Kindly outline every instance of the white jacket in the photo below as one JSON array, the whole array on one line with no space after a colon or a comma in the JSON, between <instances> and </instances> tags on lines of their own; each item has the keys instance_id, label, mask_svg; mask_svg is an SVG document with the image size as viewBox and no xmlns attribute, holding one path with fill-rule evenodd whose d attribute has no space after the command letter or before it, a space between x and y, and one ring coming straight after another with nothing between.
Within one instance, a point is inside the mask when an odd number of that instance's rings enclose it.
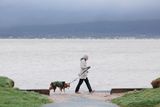
<instances>
[{"instance_id":1,"label":"white jacket","mask_svg":"<svg viewBox=\"0 0 160 107\"><path fill-rule=\"evenodd\" d=\"M87 64L85 60L83 58L80 63L80 69L79 78L82 79L86 79L87 77L88 71L86 71L87 69Z\"/></svg>"}]
</instances>

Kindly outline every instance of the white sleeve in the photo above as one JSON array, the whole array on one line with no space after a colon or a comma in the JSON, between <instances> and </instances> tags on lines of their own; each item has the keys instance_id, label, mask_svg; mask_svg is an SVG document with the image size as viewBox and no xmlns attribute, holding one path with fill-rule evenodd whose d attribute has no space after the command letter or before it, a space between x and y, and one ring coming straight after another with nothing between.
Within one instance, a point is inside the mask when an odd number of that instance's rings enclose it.
<instances>
[{"instance_id":1,"label":"white sleeve","mask_svg":"<svg viewBox=\"0 0 160 107\"><path fill-rule=\"evenodd\" d=\"M86 69L87 68L87 64L85 60L82 60L80 65L81 69Z\"/></svg>"}]
</instances>

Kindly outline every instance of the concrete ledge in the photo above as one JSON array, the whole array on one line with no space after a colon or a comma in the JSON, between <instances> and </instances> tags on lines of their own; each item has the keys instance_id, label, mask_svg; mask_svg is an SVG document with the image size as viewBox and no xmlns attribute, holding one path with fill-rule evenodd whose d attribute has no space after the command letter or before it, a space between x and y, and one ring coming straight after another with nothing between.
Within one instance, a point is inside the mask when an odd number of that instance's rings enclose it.
<instances>
[{"instance_id":1,"label":"concrete ledge","mask_svg":"<svg viewBox=\"0 0 160 107\"><path fill-rule=\"evenodd\" d=\"M24 89L20 91L30 91L31 93L31 91L39 93L39 94L50 95L50 93L49 89Z\"/></svg>"},{"instance_id":2,"label":"concrete ledge","mask_svg":"<svg viewBox=\"0 0 160 107\"><path fill-rule=\"evenodd\" d=\"M150 89L148 88L113 88L112 90L111 88L110 94L117 93L121 93L130 91L139 90Z\"/></svg>"}]
</instances>

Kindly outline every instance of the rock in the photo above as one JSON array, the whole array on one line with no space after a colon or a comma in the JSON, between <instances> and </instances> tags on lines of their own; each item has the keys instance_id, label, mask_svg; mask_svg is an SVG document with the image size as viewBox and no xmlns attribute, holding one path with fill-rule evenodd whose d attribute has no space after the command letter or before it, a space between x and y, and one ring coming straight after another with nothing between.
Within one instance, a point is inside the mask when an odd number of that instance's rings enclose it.
<instances>
[{"instance_id":1,"label":"rock","mask_svg":"<svg viewBox=\"0 0 160 107\"><path fill-rule=\"evenodd\" d=\"M152 87L155 88L159 88L160 86L160 78L158 78L154 80L151 82Z\"/></svg>"},{"instance_id":2,"label":"rock","mask_svg":"<svg viewBox=\"0 0 160 107\"><path fill-rule=\"evenodd\" d=\"M14 86L14 81L11 79L7 77L0 76L0 87L9 88L13 88Z\"/></svg>"}]
</instances>

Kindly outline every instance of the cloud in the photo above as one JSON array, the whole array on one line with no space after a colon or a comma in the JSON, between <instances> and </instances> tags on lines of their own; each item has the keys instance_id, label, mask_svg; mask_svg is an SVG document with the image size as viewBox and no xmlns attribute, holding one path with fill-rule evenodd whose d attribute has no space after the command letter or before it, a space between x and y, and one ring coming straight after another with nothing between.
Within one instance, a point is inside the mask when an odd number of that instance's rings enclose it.
<instances>
[{"instance_id":1,"label":"cloud","mask_svg":"<svg viewBox=\"0 0 160 107\"><path fill-rule=\"evenodd\" d=\"M23 25L28 24L47 24L68 23L72 23L89 21L108 20L135 20L144 19L142 20L149 19L160 19L160 1L158 0L0 0L0 20L1 26Z\"/></svg>"}]
</instances>

